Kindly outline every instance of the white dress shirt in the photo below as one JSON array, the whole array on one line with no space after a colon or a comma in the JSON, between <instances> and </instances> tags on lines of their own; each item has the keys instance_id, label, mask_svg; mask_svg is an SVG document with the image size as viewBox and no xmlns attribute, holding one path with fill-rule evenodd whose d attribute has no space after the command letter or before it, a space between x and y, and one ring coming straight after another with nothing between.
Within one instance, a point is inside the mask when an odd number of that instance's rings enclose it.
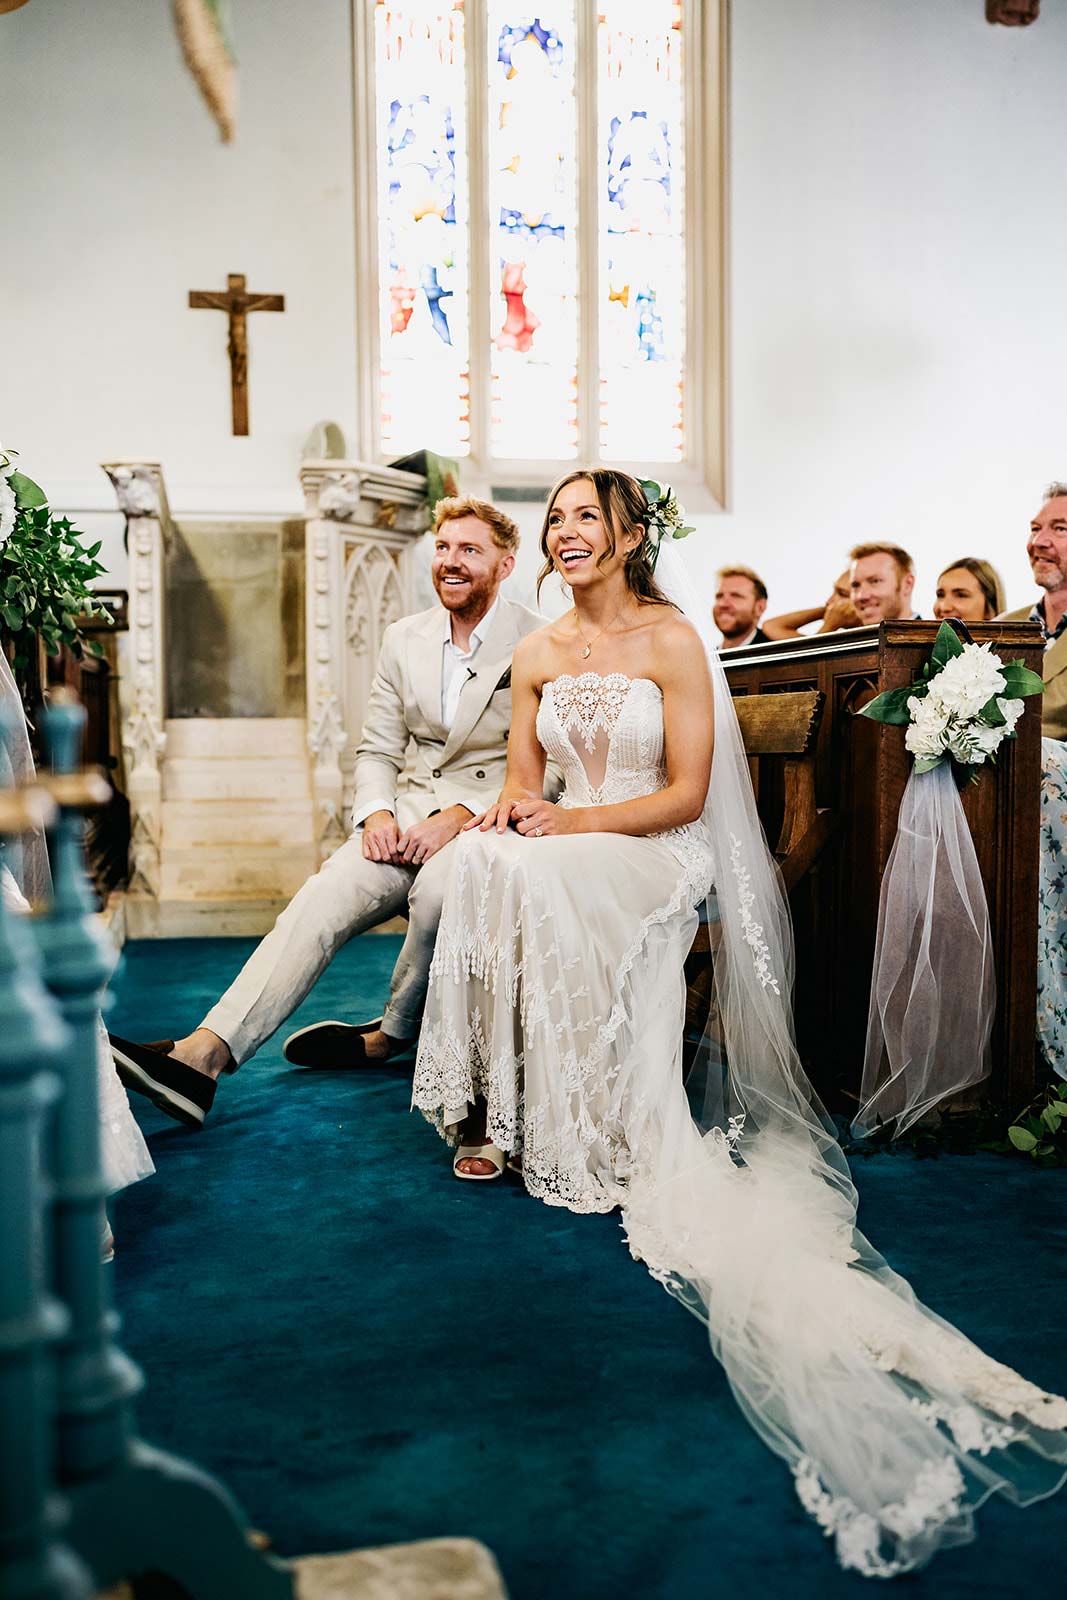
<instances>
[{"instance_id":1,"label":"white dress shirt","mask_svg":"<svg viewBox=\"0 0 1067 1600\"><path fill-rule=\"evenodd\" d=\"M464 685L474 673L471 665L490 627L499 602L497 598L470 634L470 648L464 653L453 643L451 617L446 611L443 618L441 707L443 727L449 731L455 719L460 695Z\"/></svg>"}]
</instances>

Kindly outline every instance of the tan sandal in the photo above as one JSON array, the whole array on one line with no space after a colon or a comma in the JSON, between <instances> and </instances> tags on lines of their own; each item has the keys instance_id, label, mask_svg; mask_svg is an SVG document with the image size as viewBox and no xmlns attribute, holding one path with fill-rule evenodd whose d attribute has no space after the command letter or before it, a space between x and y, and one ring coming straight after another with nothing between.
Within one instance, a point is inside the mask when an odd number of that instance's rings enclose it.
<instances>
[{"instance_id":1,"label":"tan sandal","mask_svg":"<svg viewBox=\"0 0 1067 1600\"><path fill-rule=\"evenodd\" d=\"M453 1173L456 1178L463 1181L494 1181L502 1177L505 1169L506 1153L490 1142L477 1145L459 1145L453 1160ZM459 1162L468 1159L478 1159L491 1163L495 1170L491 1173L466 1172L458 1170Z\"/></svg>"}]
</instances>

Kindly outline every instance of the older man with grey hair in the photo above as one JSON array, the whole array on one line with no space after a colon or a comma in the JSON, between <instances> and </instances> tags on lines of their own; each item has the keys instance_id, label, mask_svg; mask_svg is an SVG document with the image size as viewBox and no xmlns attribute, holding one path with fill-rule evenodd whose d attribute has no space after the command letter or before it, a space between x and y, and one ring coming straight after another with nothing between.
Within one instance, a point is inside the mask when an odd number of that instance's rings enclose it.
<instances>
[{"instance_id":1,"label":"older man with grey hair","mask_svg":"<svg viewBox=\"0 0 1067 1600\"><path fill-rule=\"evenodd\" d=\"M1045 687L1042 709L1042 729L1046 737L1067 741L1067 482L1055 481L1048 486L1041 506L1031 520L1027 549L1035 581L1043 593L1033 605L1003 614L1003 620L1034 620L1040 625L1045 642L1043 673Z\"/></svg>"}]
</instances>

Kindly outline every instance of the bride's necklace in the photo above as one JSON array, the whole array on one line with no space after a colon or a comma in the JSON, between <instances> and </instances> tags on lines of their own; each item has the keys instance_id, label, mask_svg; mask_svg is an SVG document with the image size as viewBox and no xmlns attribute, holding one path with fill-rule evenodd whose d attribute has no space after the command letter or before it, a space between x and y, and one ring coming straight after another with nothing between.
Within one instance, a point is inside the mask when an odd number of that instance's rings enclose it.
<instances>
[{"instance_id":1,"label":"bride's necklace","mask_svg":"<svg viewBox=\"0 0 1067 1600\"><path fill-rule=\"evenodd\" d=\"M612 618L591 639L587 639L582 630L576 606L574 609L576 625L576 630L584 645L580 655L582 659L588 659L591 653L592 646L602 635L609 628L619 619L625 607L625 601Z\"/></svg>"}]
</instances>

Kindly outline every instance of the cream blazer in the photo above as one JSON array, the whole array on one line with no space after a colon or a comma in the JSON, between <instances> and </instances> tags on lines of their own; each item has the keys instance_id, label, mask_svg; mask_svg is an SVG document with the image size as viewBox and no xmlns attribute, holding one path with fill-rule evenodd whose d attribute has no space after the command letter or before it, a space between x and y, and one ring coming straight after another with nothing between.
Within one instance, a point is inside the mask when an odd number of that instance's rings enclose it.
<instances>
[{"instance_id":1,"label":"cream blazer","mask_svg":"<svg viewBox=\"0 0 1067 1600\"><path fill-rule=\"evenodd\" d=\"M442 722L442 608L437 605L391 624L385 631L354 766L353 827L377 809L391 809L401 830L457 803L478 814L494 802L503 784L511 713L510 665L514 647L522 637L545 625L545 619L522 605L502 597L460 692L454 723L447 731Z\"/></svg>"},{"instance_id":2,"label":"cream blazer","mask_svg":"<svg viewBox=\"0 0 1067 1600\"><path fill-rule=\"evenodd\" d=\"M1045 686L1042 703L1042 732L1045 737L1067 740L1067 631L1044 652L1042 670ZM1004 614L997 620L1028 620L1031 607L1025 607Z\"/></svg>"}]
</instances>

